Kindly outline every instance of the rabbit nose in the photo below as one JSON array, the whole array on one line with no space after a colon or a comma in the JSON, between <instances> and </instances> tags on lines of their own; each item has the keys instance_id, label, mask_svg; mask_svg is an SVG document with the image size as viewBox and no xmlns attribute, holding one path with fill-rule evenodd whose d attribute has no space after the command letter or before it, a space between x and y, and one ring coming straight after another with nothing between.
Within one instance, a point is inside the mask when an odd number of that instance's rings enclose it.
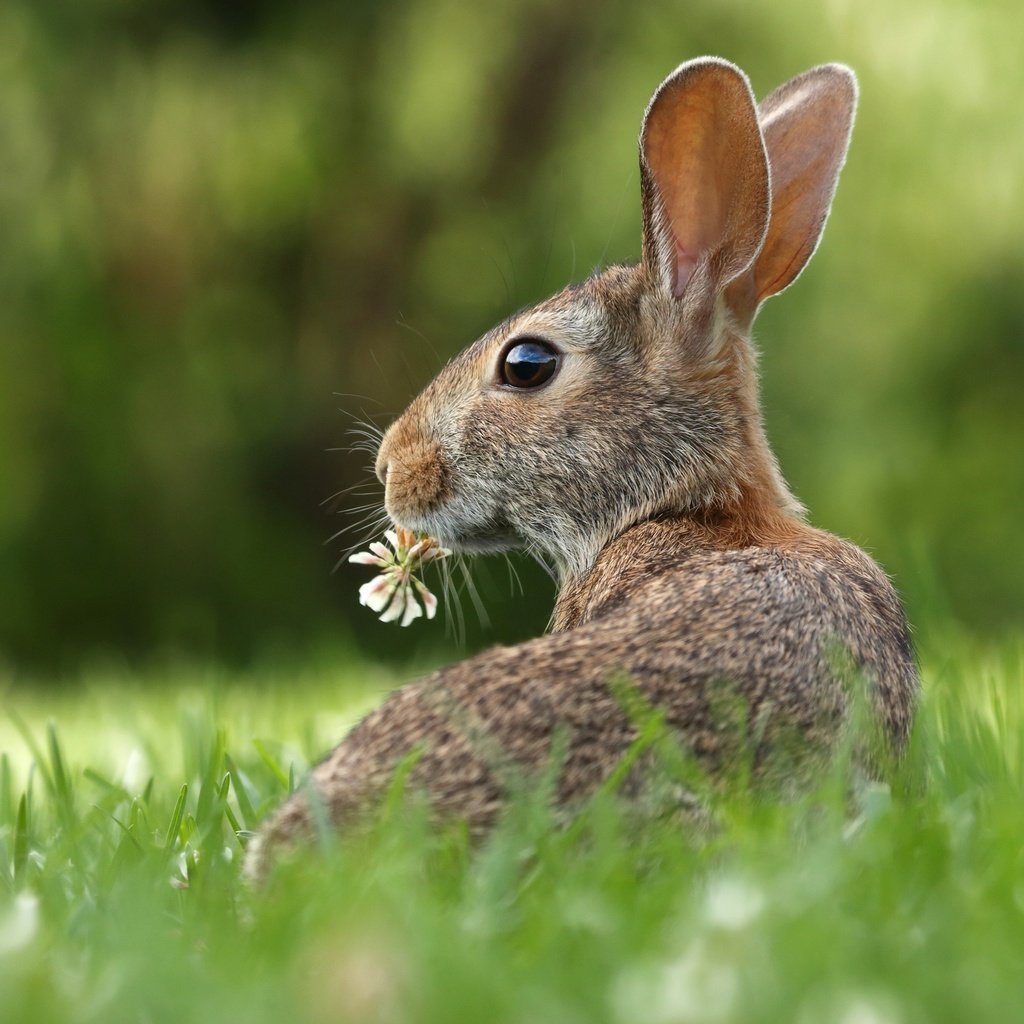
<instances>
[{"instance_id":1,"label":"rabbit nose","mask_svg":"<svg viewBox=\"0 0 1024 1024\"><path fill-rule=\"evenodd\" d=\"M390 468L390 461L378 457L375 467L375 472L378 479L382 485L386 485L388 475Z\"/></svg>"}]
</instances>

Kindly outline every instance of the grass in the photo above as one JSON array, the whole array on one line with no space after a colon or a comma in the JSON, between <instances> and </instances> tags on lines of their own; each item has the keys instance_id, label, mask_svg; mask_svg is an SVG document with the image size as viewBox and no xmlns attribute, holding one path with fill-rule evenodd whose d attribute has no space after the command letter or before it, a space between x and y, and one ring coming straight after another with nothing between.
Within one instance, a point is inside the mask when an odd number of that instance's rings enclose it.
<instances>
[{"instance_id":1,"label":"grass","mask_svg":"<svg viewBox=\"0 0 1024 1024\"><path fill-rule=\"evenodd\" d=\"M236 678L182 668L141 682L123 674L96 673L71 690L7 688L10 717L0 728L0 983L5 1022L393 1021L660 1024L690 1021L865 1023L1012 1020L1024 987L1024 646L1010 643L995 653L961 648L928 666L926 699L900 784L870 786L851 809L842 768L805 799L782 805L739 791L719 802L720 828L702 842L669 821L638 823L608 796L594 802L570 830L554 828L542 797L518 799L488 844L472 853L458 829L434 835L405 803L392 806L369 835L324 844L278 874L267 892L248 893L237 875L244 837L306 767L393 679L368 666L323 664L299 678L282 673Z\"/></svg>"}]
</instances>

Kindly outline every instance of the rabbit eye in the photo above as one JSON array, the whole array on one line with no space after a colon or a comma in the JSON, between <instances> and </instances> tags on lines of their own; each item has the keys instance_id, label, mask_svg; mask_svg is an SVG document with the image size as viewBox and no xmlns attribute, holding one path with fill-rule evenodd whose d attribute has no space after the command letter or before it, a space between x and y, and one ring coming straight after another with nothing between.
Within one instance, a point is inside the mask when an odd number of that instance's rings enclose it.
<instances>
[{"instance_id":1,"label":"rabbit eye","mask_svg":"<svg viewBox=\"0 0 1024 1024\"><path fill-rule=\"evenodd\" d=\"M518 342L508 349L503 360L501 370L504 383L512 387L523 389L538 387L546 382L551 378L558 366L559 356L552 346L542 341L531 340Z\"/></svg>"}]
</instances>

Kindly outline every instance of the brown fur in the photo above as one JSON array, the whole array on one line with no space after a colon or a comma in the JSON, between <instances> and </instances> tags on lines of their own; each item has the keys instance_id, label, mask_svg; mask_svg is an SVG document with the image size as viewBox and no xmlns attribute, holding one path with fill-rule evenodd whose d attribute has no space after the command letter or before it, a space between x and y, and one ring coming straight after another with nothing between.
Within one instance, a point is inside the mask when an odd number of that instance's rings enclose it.
<instances>
[{"instance_id":1,"label":"brown fur","mask_svg":"<svg viewBox=\"0 0 1024 1024\"><path fill-rule=\"evenodd\" d=\"M417 752L410 785L426 794L437 816L463 818L476 835L489 829L510 789L549 766L558 735L567 743L554 795L562 806L575 806L605 780L638 735L615 684L628 680L712 776L729 770L747 736L756 776L787 792L804 785L833 752L852 707L845 658L868 682L870 704L892 751L900 751L908 735L918 682L907 626L898 597L880 568L855 546L808 526L781 475L764 433L749 326L760 302L794 280L818 242L846 150L856 93L851 73L834 65L811 70L773 93L757 110L742 72L710 57L681 66L654 95L640 135L645 258L638 267L612 267L501 324L453 360L386 434L377 459L389 513L403 527L429 533L448 546L476 552L522 545L555 561L561 584L549 634L516 647L496 648L402 688L365 719L312 773L311 784L332 821L347 828L379 800L400 760ZM526 392L503 386L499 364L508 344L523 338L543 338L560 353L560 367L547 384ZM313 816L306 794L292 796L262 830L248 857L248 872L261 877L276 849L309 834ZM644 773L634 771L623 791L636 794ZM746 725L737 730L736 702Z\"/></svg>"}]
</instances>

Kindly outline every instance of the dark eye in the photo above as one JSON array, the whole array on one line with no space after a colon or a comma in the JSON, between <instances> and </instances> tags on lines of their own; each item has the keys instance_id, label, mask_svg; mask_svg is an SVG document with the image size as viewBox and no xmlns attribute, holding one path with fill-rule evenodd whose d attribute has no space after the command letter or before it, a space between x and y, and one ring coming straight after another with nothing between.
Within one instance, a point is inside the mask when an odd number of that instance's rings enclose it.
<instances>
[{"instance_id":1,"label":"dark eye","mask_svg":"<svg viewBox=\"0 0 1024 1024\"><path fill-rule=\"evenodd\" d=\"M502 377L507 385L517 388L531 388L539 386L549 380L557 368L559 359L556 351L546 341L530 340L514 344L505 354L501 369Z\"/></svg>"}]
</instances>

